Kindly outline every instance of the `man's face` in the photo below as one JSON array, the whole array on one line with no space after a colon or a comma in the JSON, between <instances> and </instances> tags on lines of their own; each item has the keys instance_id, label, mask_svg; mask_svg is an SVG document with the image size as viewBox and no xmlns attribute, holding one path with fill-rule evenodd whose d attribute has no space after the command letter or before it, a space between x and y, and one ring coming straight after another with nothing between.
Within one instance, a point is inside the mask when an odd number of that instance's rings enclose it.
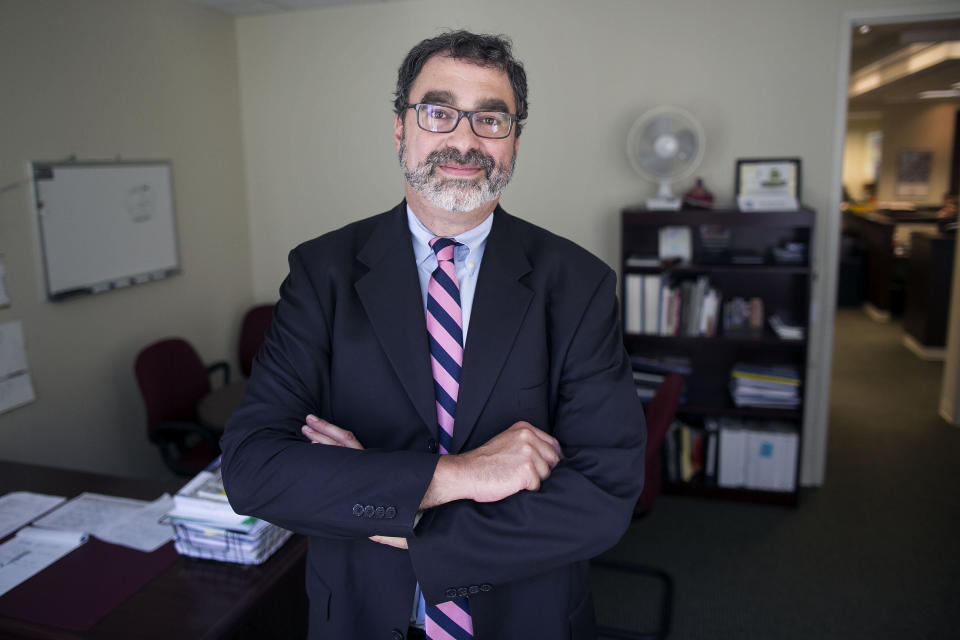
<instances>
[{"instance_id":1,"label":"man's face","mask_svg":"<svg viewBox=\"0 0 960 640\"><path fill-rule=\"evenodd\" d=\"M423 130L417 125L415 109L409 109L395 119L395 139L402 168L410 190L438 208L453 212L469 212L481 207L484 203L495 202L511 178L517 151L516 124L507 139L482 138L474 134L466 118L462 119L454 131L447 133L435 133ZM467 111L484 110L516 113L514 96L508 76L502 71L439 55L435 55L427 61L411 87L409 99L411 104L424 103L443 105Z\"/></svg>"}]
</instances>

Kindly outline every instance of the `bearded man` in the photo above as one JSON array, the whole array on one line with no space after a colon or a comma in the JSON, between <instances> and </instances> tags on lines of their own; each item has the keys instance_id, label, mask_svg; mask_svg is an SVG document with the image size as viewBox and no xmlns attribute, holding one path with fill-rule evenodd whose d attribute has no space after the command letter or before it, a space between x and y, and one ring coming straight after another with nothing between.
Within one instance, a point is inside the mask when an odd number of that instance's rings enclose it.
<instances>
[{"instance_id":1,"label":"bearded man","mask_svg":"<svg viewBox=\"0 0 960 640\"><path fill-rule=\"evenodd\" d=\"M228 423L222 443L224 484L233 508L309 536L307 571L310 638L592 639L594 621L587 560L615 544L625 530L642 487L645 426L620 334L615 275L604 263L576 245L508 214L497 204L514 171L520 133L527 114L527 79L506 38L458 31L422 41L410 51L399 70L395 102L395 142L405 180L405 200L391 210L308 241L292 251L271 327L254 366L242 405Z\"/></svg>"}]
</instances>

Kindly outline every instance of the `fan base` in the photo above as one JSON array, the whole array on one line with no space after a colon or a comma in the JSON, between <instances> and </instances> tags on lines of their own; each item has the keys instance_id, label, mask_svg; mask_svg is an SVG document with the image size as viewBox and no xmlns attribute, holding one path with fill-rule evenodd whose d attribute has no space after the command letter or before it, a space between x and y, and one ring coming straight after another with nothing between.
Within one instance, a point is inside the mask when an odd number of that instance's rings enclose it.
<instances>
[{"instance_id":1,"label":"fan base","mask_svg":"<svg viewBox=\"0 0 960 640\"><path fill-rule=\"evenodd\" d=\"M646 200L646 207L648 210L669 211L676 211L681 209L682 202L680 198L666 198L658 197L656 198L650 198Z\"/></svg>"}]
</instances>

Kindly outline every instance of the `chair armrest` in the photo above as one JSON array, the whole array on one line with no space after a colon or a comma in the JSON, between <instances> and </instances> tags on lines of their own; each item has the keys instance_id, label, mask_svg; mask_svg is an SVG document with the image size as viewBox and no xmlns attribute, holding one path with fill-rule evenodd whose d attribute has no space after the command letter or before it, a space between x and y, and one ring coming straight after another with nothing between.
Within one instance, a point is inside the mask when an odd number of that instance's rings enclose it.
<instances>
[{"instance_id":1,"label":"chair armrest","mask_svg":"<svg viewBox=\"0 0 960 640\"><path fill-rule=\"evenodd\" d=\"M200 424L196 423L181 421L166 421L157 425L154 430L154 436L156 440L162 442L171 440L179 436L189 434L195 434L199 436L216 451L219 451L219 437L211 430Z\"/></svg>"},{"instance_id":2,"label":"chair armrest","mask_svg":"<svg viewBox=\"0 0 960 640\"><path fill-rule=\"evenodd\" d=\"M229 385L230 380L230 366L228 362L224 361L216 361L206 366L206 370L209 376L218 370L223 370L223 386Z\"/></svg>"}]
</instances>

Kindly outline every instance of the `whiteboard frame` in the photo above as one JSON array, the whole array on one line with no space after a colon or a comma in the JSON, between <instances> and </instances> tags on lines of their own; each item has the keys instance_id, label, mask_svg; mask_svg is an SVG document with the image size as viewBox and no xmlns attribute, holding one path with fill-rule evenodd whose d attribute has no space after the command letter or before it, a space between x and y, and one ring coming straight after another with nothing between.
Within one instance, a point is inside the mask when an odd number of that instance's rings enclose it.
<instances>
[{"instance_id":1,"label":"whiteboard frame","mask_svg":"<svg viewBox=\"0 0 960 640\"><path fill-rule=\"evenodd\" d=\"M172 162L168 160L151 160L79 161L70 160L66 161L31 161L28 166L33 185L31 192L40 252L39 256L44 275L44 290L47 301L60 302L78 297L111 291L165 279L182 272ZM38 176L56 168L109 168L111 167L166 167L169 175L170 222L173 239L173 256L174 262L172 266L161 269L112 277L106 280L89 283L79 287L53 292L51 286L51 276L47 241L44 235L43 212L43 204L40 193Z\"/></svg>"}]
</instances>

